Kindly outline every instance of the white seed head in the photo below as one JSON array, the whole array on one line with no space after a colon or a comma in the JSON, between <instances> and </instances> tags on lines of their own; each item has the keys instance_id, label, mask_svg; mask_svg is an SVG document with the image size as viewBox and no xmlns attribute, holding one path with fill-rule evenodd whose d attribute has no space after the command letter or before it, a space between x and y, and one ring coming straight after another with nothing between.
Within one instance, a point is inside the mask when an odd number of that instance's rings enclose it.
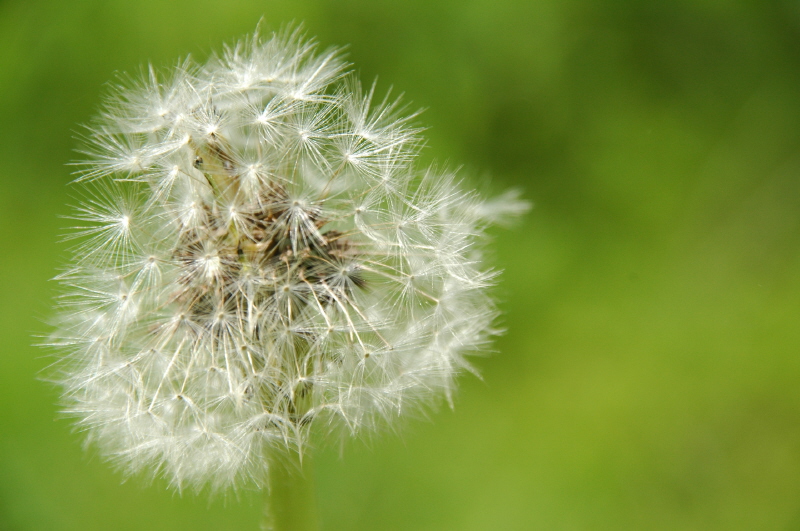
<instances>
[{"instance_id":1,"label":"white seed head","mask_svg":"<svg viewBox=\"0 0 800 531\"><path fill-rule=\"evenodd\" d=\"M264 479L271 452L303 450L313 426L355 433L375 429L410 408L451 395L456 375L470 366L464 357L485 347L497 312L487 293L495 275L481 263L485 225L525 206L512 195L491 203L462 188L452 173L416 169L413 163L422 140L397 100L374 101L374 87L364 91L335 51L320 52L296 30L261 39L256 34L199 67L186 60L163 79L151 68L143 80L117 89L87 137L87 159L77 177L84 198L75 215L73 257L67 270L58 277L64 288L54 342L63 354L61 379L68 408L102 451L127 471L162 474L175 486L223 488Z\"/></svg>"}]
</instances>

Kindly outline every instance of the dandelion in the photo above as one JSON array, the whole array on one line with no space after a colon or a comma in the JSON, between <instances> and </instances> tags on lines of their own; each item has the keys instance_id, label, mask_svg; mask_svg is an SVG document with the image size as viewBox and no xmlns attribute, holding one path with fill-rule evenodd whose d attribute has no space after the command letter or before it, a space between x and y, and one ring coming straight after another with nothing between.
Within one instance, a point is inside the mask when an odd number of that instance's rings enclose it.
<instances>
[{"instance_id":1,"label":"dandelion","mask_svg":"<svg viewBox=\"0 0 800 531\"><path fill-rule=\"evenodd\" d=\"M321 51L296 30L241 41L201 66L186 60L166 76L150 68L142 79L117 88L86 137L85 155L77 176L82 199L76 211L71 263L58 278L64 288L54 342L63 354L60 376L67 408L100 451L127 472L162 475L175 487L224 489L245 484L265 485L275 454L303 455L313 428L357 434L382 427L401 414L443 396L450 401L456 375L471 368L467 356L484 348L495 331L496 309L487 292L497 274L484 266L481 253L486 225L526 207L514 194L490 202L463 188L452 172L418 169L414 164L421 142L418 129L398 99L376 99L374 85L365 90L348 72L337 50Z\"/></svg>"}]
</instances>

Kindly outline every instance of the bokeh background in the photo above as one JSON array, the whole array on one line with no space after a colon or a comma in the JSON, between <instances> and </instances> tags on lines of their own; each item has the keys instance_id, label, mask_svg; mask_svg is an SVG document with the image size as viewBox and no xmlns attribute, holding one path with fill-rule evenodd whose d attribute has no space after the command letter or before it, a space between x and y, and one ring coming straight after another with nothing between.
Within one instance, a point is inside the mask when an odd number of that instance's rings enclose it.
<instances>
[{"instance_id":1,"label":"bokeh background","mask_svg":"<svg viewBox=\"0 0 800 531\"><path fill-rule=\"evenodd\" d=\"M505 270L498 291L508 332L496 342L496 354L476 360L484 379L464 376L454 411L444 407L389 434L317 452L315 463L320 511L324 530L800 530L800 2L793 0L642 0L354 0L171 1L0 0L0 530L257 530L261 496L246 492L227 500L174 494L157 482L126 481L83 447L69 420L58 420L56 389L36 377L51 360L32 344L47 328L53 277L65 251L57 236L67 224L71 159L75 159L77 124L90 121L116 72L136 72L142 64L169 65L189 53L201 61L222 44L252 31L262 16L265 31L300 20L323 46L349 44L348 55L365 81L376 77L425 110L420 121L429 127L423 159L463 164L466 179L490 193L517 186L536 206L517 228L496 231L495 265Z\"/></svg>"}]
</instances>

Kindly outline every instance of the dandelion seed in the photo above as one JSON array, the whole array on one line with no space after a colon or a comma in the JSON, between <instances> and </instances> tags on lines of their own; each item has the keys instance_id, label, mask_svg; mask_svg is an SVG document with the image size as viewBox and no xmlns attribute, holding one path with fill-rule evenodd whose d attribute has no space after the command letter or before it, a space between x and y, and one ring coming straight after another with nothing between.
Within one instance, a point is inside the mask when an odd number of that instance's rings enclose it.
<instances>
[{"instance_id":1,"label":"dandelion seed","mask_svg":"<svg viewBox=\"0 0 800 531\"><path fill-rule=\"evenodd\" d=\"M146 80L116 91L87 137L87 155L77 179L86 199L77 209L73 260L59 278L65 289L54 342L64 353L61 379L68 408L103 453L131 473L163 474L174 486L220 489L249 482L263 484L271 452L304 450L312 429L345 429L354 434L375 429L403 412L441 395L450 400L456 375L470 367L467 356L484 348L494 332L495 307L487 292L496 276L483 265L480 250L487 224L526 208L513 194L488 202L462 187L451 173L417 169L414 164L421 137L398 101L375 99L375 85L364 91L335 50L319 53L316 45L294 30L263 39L257 35L231 47L202 66L183 61L169 76L149 70Z\"/></svg>"}]
</instances>

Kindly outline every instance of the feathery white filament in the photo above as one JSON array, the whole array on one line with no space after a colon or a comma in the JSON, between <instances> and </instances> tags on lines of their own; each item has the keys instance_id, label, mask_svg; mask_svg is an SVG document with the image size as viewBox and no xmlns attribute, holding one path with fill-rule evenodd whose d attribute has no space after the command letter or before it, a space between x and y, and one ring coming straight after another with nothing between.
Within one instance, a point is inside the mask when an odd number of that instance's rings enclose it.
<instances>
[{"instance_id":1,"label":"feathery white filament","mask_svg":"<svg viewBox=\"0 0 800 531\"><path fill-rule=\"evenodd\" d=\"M335 51L320 53L295 30L264 40L257 36L239 43L201 67L185 61L165 80L151 68L146 79L131 88L119 88L90 134L86 151L90 156L78 178L87 196L75 216L81 223L70 236L78 239L70 268L59 277L65 288L55 342L65 353L63 382L69 409L103 451L132 473L143 470L164 474L176 486L224 488L240 481L262 481L271 448L302 449L313 425L342 426L354 433L377 427L382 421L438 395L451 396L454 377L469 365L464 356L482 348L491 334L496 311L486 291L495 276L481 265L480 247L487 222L523 207L514 196L492 204L461 188L452 174L415 170L413 163L421 139L397 101L374 101L374 86L364 92Z\"/></svg>"}]
</instances>

